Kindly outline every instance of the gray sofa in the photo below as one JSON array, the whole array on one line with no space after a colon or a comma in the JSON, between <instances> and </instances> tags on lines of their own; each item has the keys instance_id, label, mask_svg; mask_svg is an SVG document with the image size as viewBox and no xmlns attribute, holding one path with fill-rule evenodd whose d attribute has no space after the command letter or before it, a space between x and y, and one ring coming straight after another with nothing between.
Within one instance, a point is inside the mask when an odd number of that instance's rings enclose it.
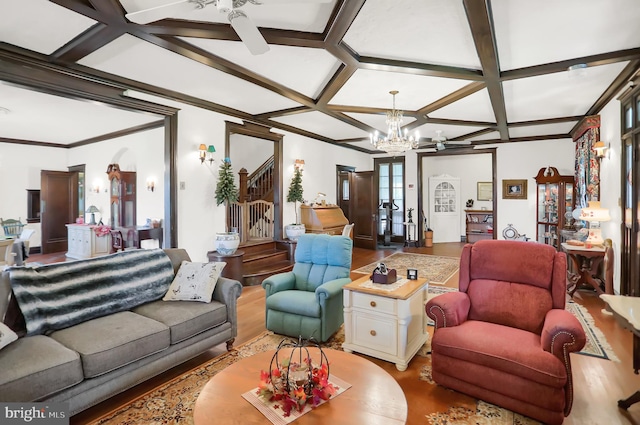
<instances>
[{"instance_id":1,"label":"gray sofa","mask_svg":"<svg viewBox=\"0 0 640 425\"><path fill-rule=\"evenodd\" d=\"M66 402L72 415L92 406L194 357L215 346L226 342L229 350L237 333L237 301L243 286L237 281L219 277L211 303L183 301L162 301L160 297L129 309L113 308L114 312L63 328L34 335L28 334L0 350L0 402L20 402L35 401ZM0 276L0 319L15 330L19 325L20 310L12 289L9 272L5 270ZM169 256L174 275L183 260L189 260L188 254L182 249L158 250L157 256ZM100 273L97 265L102 263L97 258L74 262L77 266L88 267L87 279ZM156 269L155 265L139 260L135 270ZM73 296L66 296L65 304L73 304ZM138 288L134 291L137 298L142 290ZM25 304L20 305L27 318ZM28 333L29 326L25 326L22 333ZM164 264L165 269L171 274L170 267ZM164 292L169 286L163 281ZM114 275L122 274L120 270L115 270Z\"/></svg>"}]
</instances>

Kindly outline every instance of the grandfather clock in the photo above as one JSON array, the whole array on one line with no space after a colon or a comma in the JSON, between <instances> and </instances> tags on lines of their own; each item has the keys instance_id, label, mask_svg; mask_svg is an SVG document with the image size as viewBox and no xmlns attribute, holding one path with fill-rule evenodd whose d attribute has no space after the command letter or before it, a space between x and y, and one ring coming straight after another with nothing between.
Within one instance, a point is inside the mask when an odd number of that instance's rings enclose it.
<instances>
[{"instance_id":1,"label":"grandfather clock","mask_svg":"<svg viewBox=\"0 0 640 425\"><path fill-rule=\"evenodd\" d=\"M111 228L132 228L136 226L136 172L129 172L121 171L118 164L110 164L107 170L109 181L110 192Z\"/></svg>"}]
</instances>

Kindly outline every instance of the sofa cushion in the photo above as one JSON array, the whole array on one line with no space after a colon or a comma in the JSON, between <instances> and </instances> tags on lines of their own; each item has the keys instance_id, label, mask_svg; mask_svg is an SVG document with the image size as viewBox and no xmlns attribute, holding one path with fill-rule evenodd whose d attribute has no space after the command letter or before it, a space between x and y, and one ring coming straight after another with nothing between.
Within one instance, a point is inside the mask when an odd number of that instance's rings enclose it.
<instances>
[{"instance_id":1,"label":"sofa cushion","mask_svg":"<svg viewBox=\"0 0 640 425\"><path fill-rule=\"evenodd\" d=\"M18 339L18 335L13 331L6 325L0 322L0 350L8 345Z\"/></svg>"},{"instance_id":2,"label":"sofa cushion","mask_svg":"<svg viewBox=\"0 0 640 425\"><path fill-rule=\"evenodd\" d=\"M21 338L6 347L0 351L0 363L1 367L0 380L0 399L4 402L20 402L38 400L77 384L83 380L82 366L79 355L51 338L39 335L31 337Z\"/></svg>"},{"instance_id":3,"label":"sofa cushion","mask_svg":"<svg viewBox=\"0 0 640 425\"><path fill-rule=\"evenodd\" d=\"M310 292L297 290L288 290L275 293L266 299L266 308L269 310L281 311L293 314L317 318L321 318L321 313L320 304L317 300L314 292Z\"/></svg>"},{"instance_id":4,"label":"sofa cushion","mask_svg":"<svg viewBox=\"0 0 640 425\"><path fill-rule=\"evenodd\" d=\"M50 264L32 268L14 268L10 270L11 286L26 321L27 335L44 334L116 312L127 310L141 304L159 299L165 294L173 278L173 268L167 255L161 249L126 251L106 256L73 262Z\"/></svg>"},{"instance_id":5,"label":"sofa cushion","mask_svg":"<svg viewBox=\"0 0 640 425\"><path fill-rule=\"evenodd\" d=\"M206 263L183 261L170 286L167 292L163 298L164 301L197 301L209 303L210 302L218 279L226 263L222 262L210 262Z\"/></svg>"},{"instance_id":6,"label":"sofa cushion","mask_svg":"<svg viewBox=\"0 0 640 425\"><path fill-rule=\"evenodd\" d=\"M95 377L165 349L170 345L170 333L168 327L157 321L126 311L98 318L58 331L53 332L50 336L57 341L80 354L82 362L82 367L85 378Z\"/></svg>"},{"instance_id":7,"label":"sofa cushion","mask_svg":"<svg viewBox=\"0 0 640 425\"><path fill-rule=\"evenodd\" d=\"M565 367L557 357L541 348L540 336L531 332L496 324L472 320L468 320L459 326L438 328L432 340L432 351L442 355L481 365L493 370L497 370L551 387L561 388L565 385L567 378ZM491 338L489 342L487 338L489 334Z\"/></svg>"},{"instance_id":8,"label":"sofa cushion","mask_svg":"<svg viewBox=\"0 0 640 425\"><path fill-rule=\"evenodd\" d=\"M175 344L202 332L217 326L227 321L227 310L226 305L217 301L209 303L196 303L185 301L178 301L170 302L156 301L134 308L133 312L162 323L170 328L171 344Z\"/></svg>"}]
</instances>

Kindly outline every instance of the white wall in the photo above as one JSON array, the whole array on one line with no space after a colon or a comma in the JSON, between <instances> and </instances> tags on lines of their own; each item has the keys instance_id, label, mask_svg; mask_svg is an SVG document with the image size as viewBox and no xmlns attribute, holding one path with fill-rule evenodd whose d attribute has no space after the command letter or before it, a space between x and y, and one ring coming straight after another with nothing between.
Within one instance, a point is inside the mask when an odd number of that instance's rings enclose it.
<instances>
[{"instance_id":1,"label":"white wall","mask_svg":"<svg viewBox=\"0 0 640 425\"><path fill-rule=\"evenodd\" d=\"M485 153L486 154L459 155L424 157L422 167L423 177L422 190L424 213L428 215L429 208L428 181L429 177L445 174L460 178L460 204L461 208L460 215L460 224L461 236L465 235L466 221L466 216L464 212L466 202L469 198L474 200L473 209L479 209L484 208L491 210L493 206L492 201L477 201L477 182L492 182L492 159L491 154Z\"/></svg>"},{"instance_id":2,"label":"white wall","mask_svg":"<svg viewBox=\"0 0 640 425\"><path fill-rule=\"evenodd\" d=\"M600 139L610 146L607 155L601 162L600 177L600 196L601 206L609 209L611 220L601 224L603 238L611 238L615 258L614 265L614 289L617 294L620 290L621 243L622 239L621 230L623 219L620 200L621 190L620 184L622 143L621 139L620 102L613 99L600 113L601 120Z\"/></svg>"},{"instance_id":3,"label":"white wall","mask_svg":"<svg viewBox=\"0 0 640 425\"><path fill-rule=\"evenodd\" d=\"M40 170L67 171L67 149L5 143L0 143L0 217L7 219L19 219L26 224L27 212L27 189L39 190L41 182L40 177ZM37 230L30 240L30 246L34 247L41 246L41 240L40 223L35 224L29 224L25 227ZM5 234L0 226L0 234Z\"/></svg>"}]
</instances>

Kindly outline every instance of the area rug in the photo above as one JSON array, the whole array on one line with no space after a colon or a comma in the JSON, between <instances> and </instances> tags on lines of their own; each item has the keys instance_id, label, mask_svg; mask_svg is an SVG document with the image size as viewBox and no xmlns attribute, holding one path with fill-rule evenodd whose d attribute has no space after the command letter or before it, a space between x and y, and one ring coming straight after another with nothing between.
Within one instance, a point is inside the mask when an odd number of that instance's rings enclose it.
<instances>
[{"instance_id":1,"label":"area rug","mask_svg":"<svg viewBox=\"0 0 640 425\"><path fill-rule=\"evenodd\" d=\"M405 276L407 268L413 268L418 270L418 277L427 279L428 283L439 284L443 284L457 272L459 268L460 258L408 253L395 253L378 261L359 268L353 271L358 273L371 274L379 262L383 262L389 268L397 269L398 276Z\"/></svg>"},{"instance_id":2,"label":"area rug","mask_svg":"<svg viewBox=\"0 0 640 425\"><path fill-rule=\"evenodd\" d=\"M586 308L578 304L569 298L566 305L566 309L572 313L579 321L585 331L586 337L586 343L584 348L578 354L586 355L618 362L620 361L600 329L595 326L594 320ZM429 298L448 292L457 291L457 288L443 287L435 287L429 286ZM433 324L430 319L428 321L431 326Z\"/></svg>"}]
</instances>

